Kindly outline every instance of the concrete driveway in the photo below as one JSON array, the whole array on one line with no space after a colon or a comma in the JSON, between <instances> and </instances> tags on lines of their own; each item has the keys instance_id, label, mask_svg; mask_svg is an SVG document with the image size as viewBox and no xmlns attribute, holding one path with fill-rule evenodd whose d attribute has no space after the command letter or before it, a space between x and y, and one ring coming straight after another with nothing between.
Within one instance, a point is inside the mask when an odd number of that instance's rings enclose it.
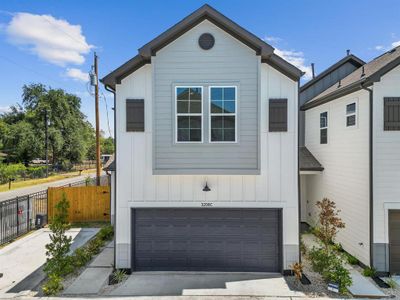
<instances>
[{"instance_id":1,"label":"concrete driveway","mask_svg":"<svg viewBox=\"0 0 400 300\"><path fill-rule=\"evenodd\" d=\"M46 260L46 251L45 246L50 240L49 238L50 230L45 228L32 233L0 249L0 273L3 273L3 277L0 280L0 297L6 293L17 293L29 290L34 290L45 277L43 272L42 267ZM68 231L68 235L72 236L73 240L72 249L76 249L84 244L98 232L99 228L75 228Z\"/></svg>"},{"instance_id":2,"label":"concrete driveway","mask_svg":"<svg viewBox=\"0 0 400 300\"><path fill-rule=\"evenodd\" d=\"M290 290L284 278L281 274L269 273L222 273L174 272L136 272L129 276L125 282L109 293L113 296L216 296L259 296L282 297L305 297L303 293Z\"/></svg>"}]
</instances>

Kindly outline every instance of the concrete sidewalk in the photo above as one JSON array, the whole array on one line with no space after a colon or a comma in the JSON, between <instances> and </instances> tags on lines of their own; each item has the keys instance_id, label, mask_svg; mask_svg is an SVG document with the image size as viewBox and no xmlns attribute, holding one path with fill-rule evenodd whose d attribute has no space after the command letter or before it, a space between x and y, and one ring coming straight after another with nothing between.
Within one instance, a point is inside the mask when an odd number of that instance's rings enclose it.
<instances>
[{"instance_id":1,"label":"concrete sidewalk","mask_svg":"<svg viewBox=\"0 0 400 300\"><path fill-rule=\"evenodd\" d=\"M103 300L326 300L332 298L297 297L287 297L251 296L194 296L143 296L135 297L137 296L123 297L66 297L27 297L20 297L17 299L24 300L86 300L90 299Z\"/></svg>"},{"instance_id":2,"label":"concrete sidewalk","mask_svg":"<svg viewBox=\"0 0 400 300\"><path fill-rule=\"evenodd\" d=\"M0 299L7 293L18 293L22 291L31 290L35 288L45 278L42 269L43 264L46 262L46 252L45 245L50 242L49 236L51 231L45 228L34 232L0 249L0 273L3 273L3 277L0 280ZM75 228L68 231L68 235L72 236L73 240L72 249L76 249L84 244L98 232L99 228Z\"/></svg>"},{"instance_id":3,"label":"concrete sidewalk","mask_svg":"<svg viewBox=\"0 0 400 300\"><path fill-rule=\"evenodd\" d=\"M114 241L108 243L104 249L98 254L81 274L75 279L73 283L64 290L63 295L73 295L77 296L88 295L97 295L104 286L108 284L108 278L111 273L114 260Z\"/></svg>"}]
</instances>

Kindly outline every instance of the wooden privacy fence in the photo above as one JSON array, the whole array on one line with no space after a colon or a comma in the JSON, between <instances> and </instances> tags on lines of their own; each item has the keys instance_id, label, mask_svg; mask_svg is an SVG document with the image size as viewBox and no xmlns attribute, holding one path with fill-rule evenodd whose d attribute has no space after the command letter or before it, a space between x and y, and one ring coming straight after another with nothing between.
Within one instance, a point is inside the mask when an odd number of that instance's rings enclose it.
<instances>
[{"instance_id":1,"label":"wooden privacy fence","mask_svg":"<svg viewBox=\"0 0 400 300\"><path fill-rule=\"evenodd\" d=\"M64 192L70 205L69 210L69 222L80 222L103 221L110 221L110 186L84 186L82 187L50 187L48 190L48 217L50 222L56 211L55 206L62 198Z\"/></svg>"}]
</instances>

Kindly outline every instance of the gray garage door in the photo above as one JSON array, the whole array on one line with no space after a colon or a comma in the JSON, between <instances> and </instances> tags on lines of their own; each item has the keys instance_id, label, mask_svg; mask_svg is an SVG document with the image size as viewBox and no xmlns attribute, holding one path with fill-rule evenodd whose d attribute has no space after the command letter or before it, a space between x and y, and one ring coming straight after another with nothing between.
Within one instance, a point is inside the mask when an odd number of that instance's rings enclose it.
<instances>
[{"instance_id":1,"label":"gray garage door","mask_svg":"<svg viewBox=\"0 0 400 300\"><path fill-rule=\"evenodd\" d=\"M138 271L230 271L253 272L281 272L281 211L277 209L137 209L132 211L133 264L132 269Z\"/></svg>"},{"instance_id":2,"label":"gray garage door","mask_svg":"<svg viewBox=\"0 0 400 300\"><path fill-rule=\"evenodd\" d=\"M400 210L390 210L389 213L389 242L390 262L390 272L400 274Z\"/></svg>"}]
</instances>

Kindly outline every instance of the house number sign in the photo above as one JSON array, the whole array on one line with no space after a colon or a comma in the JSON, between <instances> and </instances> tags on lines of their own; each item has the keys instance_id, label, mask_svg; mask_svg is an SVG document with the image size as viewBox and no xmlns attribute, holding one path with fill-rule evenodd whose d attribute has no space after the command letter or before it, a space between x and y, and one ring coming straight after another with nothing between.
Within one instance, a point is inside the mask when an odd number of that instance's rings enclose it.
<instances>
[{"instance_id":1,"label":"house number sign","mask_svg":"<svg viewBox=\"0 0 400 300\"><path fill-rule=\"evenodd\" d=\"M202 202L201 205L203 207L212 207L213 205L213 203L211 202Z\"/></svg>"}]
</instances>

